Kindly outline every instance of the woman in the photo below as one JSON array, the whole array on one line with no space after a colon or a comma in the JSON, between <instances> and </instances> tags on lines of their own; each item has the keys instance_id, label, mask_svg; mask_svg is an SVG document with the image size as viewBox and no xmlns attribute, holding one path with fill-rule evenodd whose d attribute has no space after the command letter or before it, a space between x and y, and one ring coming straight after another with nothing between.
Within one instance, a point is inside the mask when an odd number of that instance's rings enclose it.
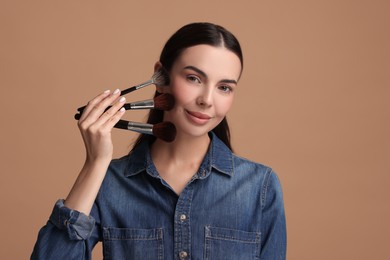
<instances>
[{"instance_id":1,"label":"woman","mask_svg":"<svg viewBox=\"0 0 390 260\"><path fill-rule=\"evenodd\" d=\"M48 222L41 230L32 255L32 259L90 259L93 246L99 241L103 241L103 255L109 259L285 259L286 247L286 227L281 187L276 174L268 167L246 160L232 153L228 124L225 117L231 106L243 66L243 56L238 41L230 32L220 26L208 23L194 23L182 27L168 40L155 67L155 71L163 69L169 74L170 83L166 86L157 86L157 93L170 93L176 98L173 110L163 112L151 111L148 123L170 121L176 126L177 134L175 140L169 143L147 135L141 135L130 154L120 159L112 160L113 148L111 137L112 128L124 114L123 106L124 98L119 98L119 91L102 93L88 103L78 124L86 146L86 162L66 200L58 200ZM110 104L110 109L104 112Z\"/></svg>"}]
</instances>

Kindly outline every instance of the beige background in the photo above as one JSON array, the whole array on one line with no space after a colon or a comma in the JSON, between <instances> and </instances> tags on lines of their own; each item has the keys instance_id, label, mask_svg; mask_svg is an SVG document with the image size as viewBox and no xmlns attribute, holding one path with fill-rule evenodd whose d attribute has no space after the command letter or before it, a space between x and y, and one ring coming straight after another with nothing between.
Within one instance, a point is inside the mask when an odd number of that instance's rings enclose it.
<instances>
[{"instance_id":1,"label":"beige background","mask_svg":"<svg viewBox=\"0 0 390 260\"><path fill-rule=\"evenodd\" d=\"M184 24L195 21L211 21L227 27L240 39L245 54L245 68L233 108L229 116L236 152L250 159L272 166L278 173L283 185L288 228L288 259L390 259L389 245L390 221L390 172L387 164L390 160L390 29L390 5L388 0L274 1L26 1L1 1L0 18L1 142L1 253L1 259L27 259L31 253L39 228L44 225L57 198L66 196L84 160L84 148L73 116L77 108L105 89L123 88L142 82L150 77L163 44L172 33ZM126 153L134 137L132 133L114 130L115 157ZM151 97L152 87L127 96L130 101ZM126 119L137 121L144 119L145 112L127 112ZM101 258L100 246L95 254L96 259Z\"/></svg>"}]
</instances>

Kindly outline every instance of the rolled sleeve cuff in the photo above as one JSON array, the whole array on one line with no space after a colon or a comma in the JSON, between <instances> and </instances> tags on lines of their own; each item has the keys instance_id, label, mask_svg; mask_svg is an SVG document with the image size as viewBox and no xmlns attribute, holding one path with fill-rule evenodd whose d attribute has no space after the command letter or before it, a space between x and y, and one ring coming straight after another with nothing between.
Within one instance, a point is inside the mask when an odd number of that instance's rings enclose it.
<instances>
[{"instance_id":1,"label":"rolled sleeve cuff","mask_svg":"<svg viewBox=\"0 0 390 260\"><path fill-rule=\"evenodd\" d=\"M56 202L51 215L49 221L55 225L58 229L67 231L70 240L84 240L88 239L91 235L95 226L95 219L82 213L75 210L70 209L64 206L64 200L61 199Z\"/></svg>"}]
</instances>

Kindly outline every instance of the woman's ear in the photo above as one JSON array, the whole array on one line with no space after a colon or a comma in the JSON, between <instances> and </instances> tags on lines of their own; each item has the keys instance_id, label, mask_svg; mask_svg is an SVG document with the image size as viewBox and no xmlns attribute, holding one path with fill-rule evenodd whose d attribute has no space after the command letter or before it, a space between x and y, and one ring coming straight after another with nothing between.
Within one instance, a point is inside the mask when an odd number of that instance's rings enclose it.
<instances>
[{"instance_id":1,"label":"woman's ear","mask_svg":"<svg viewBox=\"0 0 390 260\"><path fill-rule=\"evenodd\" d=\"M154 66L154 72L156 72L161 69L162 69L162 65L160 61L157 61Z\"/></svg>"},{"instance_id":2,"label":"woman's ear","mask_svg":"<svg viewBox=\"0 0 390 260\"><path fill-rule=\"evenodd\" d=\"M166 86L160 85L156 85L156 88L157 92L162 93L169 93L169 88ZM160 70L163 70L163 67L160 61L157 61L154 66L154 73L155 73Z\"/></svg>"}]
</instances>

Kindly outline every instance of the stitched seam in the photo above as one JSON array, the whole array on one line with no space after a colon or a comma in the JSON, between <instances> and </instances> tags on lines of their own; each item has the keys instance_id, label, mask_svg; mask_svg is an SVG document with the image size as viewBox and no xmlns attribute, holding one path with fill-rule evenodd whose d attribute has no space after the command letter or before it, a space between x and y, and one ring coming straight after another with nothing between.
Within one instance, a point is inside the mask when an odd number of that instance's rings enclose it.
<instances>
[{"instance_id":1,"label":"stitched seam","mask_svg":"<svg viewBox=\"0 0 390 260\"><path fill-rule=\"evenodd\" d=\"M270 182L272 171L273 170L268 170L266 173L263 184L261 196L262 196L261 201L261 208L264 209L265 205L266 197L268 189Z\"/></svg>"}]
</instances>

